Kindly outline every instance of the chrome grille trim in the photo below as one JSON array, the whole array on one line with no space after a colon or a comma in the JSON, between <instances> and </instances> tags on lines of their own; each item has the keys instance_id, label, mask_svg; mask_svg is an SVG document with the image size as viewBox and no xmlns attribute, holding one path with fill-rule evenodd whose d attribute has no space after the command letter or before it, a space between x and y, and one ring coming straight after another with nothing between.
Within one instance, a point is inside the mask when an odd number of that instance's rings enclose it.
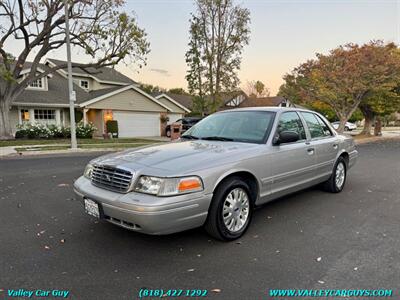
<instances>
[{"instance_id":1,"label":"chrome grille trim","mask_svg":"<svg viewBox=\"0 0 400 300\"><path fill-rule=\"evenodd\" d=\"M103 165L94 165L93 170L91 176L91 180L92 184L101 188L107 189L113 191L121 193L127 193L130 189L132 181L133 175L131 171L126 170L119 168L111 166Z\"/></svg>"}]
</instances>

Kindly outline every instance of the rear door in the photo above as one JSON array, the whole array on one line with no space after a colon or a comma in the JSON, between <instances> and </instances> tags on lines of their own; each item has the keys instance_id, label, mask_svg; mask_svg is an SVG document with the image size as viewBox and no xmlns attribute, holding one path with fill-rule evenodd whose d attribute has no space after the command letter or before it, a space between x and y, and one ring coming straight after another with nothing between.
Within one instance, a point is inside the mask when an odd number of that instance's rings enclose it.
<instances>
[{"instance_id":1,"label":"rear door","mask_svg":"<svg viewBox=\"0 0 400 300\"><path fill-rule=\"evenodd\" d=\"M316 160L315 177L329 177L333 169L334 164L338 153L338 143L337 138L330 129L322 118L318 115L314 113L310 112L300 112L301 115L304 119L310 133L310 146L315 148L315 156Z\"/></svg>"},{"instance_id":2,"label":"rear door","mask_svg":"<svg viewBox=\"0 0 400 300\"><path fill-rule=\"evenodd\" d=\"M308 144L308 139L304 125L298 113L294 111L287 112L284 112L280 115L275 134L285 130L296 131L301 139L296 142L277 145L271 147L270 161L271 171L271 184L272 188L271 193L277 195L282 195L301 188L307 186L314 176L315 152L314 148Z\"/></svg>"}]
</instances>

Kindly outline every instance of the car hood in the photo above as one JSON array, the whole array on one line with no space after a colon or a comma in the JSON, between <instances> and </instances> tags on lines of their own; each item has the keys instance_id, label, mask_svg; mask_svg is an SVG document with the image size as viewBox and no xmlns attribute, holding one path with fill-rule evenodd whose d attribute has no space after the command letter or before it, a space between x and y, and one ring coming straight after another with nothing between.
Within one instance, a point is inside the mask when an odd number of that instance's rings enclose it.
<instances>
[{"instance_id":1,"label":"car hood","mask_svg":"<svg viewBox=\"0 0 400 300\"><path fill-rule=\"evenodd\" d=\"M231 142L209 141L200 140L198 141L182 141L165 144L127 150L122 152L110 154L98 158L92 161L92 163L116 166L120 166L134 170L143 169L148 166L154 169L169 171L168 174L172 171L179 173L184 173L199 169L207 168L217 163L220 164L236 160L238 155L242 159L249 154L249 149L259 147L259 144Z\"/></svg>"}]
</instances>

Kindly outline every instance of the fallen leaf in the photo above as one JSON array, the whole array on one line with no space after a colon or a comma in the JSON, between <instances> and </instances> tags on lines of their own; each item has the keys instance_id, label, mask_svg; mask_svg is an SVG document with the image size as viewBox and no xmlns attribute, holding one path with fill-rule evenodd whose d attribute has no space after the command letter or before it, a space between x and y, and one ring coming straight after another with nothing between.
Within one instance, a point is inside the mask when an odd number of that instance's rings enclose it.
<instances>
[{"instance_id":1,"label":"fallen leaf","mask_svg":"<svg viewBox=\"0 0 400 300\"><path fill-rule=\"evenodd\" d=\"M323 259L320 257L319 257L315 260L319 262Z\"/></svg>"},{"instance_id":2,"label":"fallen leaf","mask_svg":"<svg viewBox=\"0 0 400 300\"><path fill-rule=\"evenodd\" d=\"M194 272L196 270L194 269L188 269L187 272Z\"/></svg>"},{"instance_id":3,"label":"fallen leaf","mask_svg":"<svg viewBox=\"0 0 400 300\"><path fill-rule=\"evenodd\" d=\"M318 280L318 283L322 284L326 283L324 281L320 280Z\"/></svg>"},{"instance_id":4,"label":"fallen leaf","mask_svg":"<svg viewBox=\"0 0 400 300\"><path fill-rule=\"evenodd\" d=\"M221 291L221 289L215 288L216 289L212 289L211 292L218 293L222 292Z\"/></svg>"},{"instance_id":5,"label":"fallen leaf","mask_svg":"<svg viewBox=\"0 0 400 300\"><path fill-rule=\"evenodd\" d=\"M357 271L358 269L358 267L354 267L354 271Z\"/></svg>"},{"instance_id":6,"label":"fallen leaf","mask_svg":"<svg viewBox=\"0 0 400 300\"><path fill-rule=\"evenodd\" d=\"M46 231L47 230L44 230L40 231L40 234L44 234Z\"/></svg>"},{"instance_id":7,"label":"fallen leaf","mask_svg":"<svg viewBox=\"0 0 400 300\"><path fill-rule=\"evenodd\" d=\"M236 244L243 244L241 243L243 242L240 241L236 242Z\"/></svg>"},{"instance_id":8,"label":"fallen leaf","mask_svg":"<svg viewBox=\"0 0 400 300\"><path fill-rule=\"evenodd\" d=\"M267 216L267 219L272 219L272 216Z\"/></svg>"},{"instance_id":9,"label":"fallen leaf","mask_svg":"<svg viewBox=\"0 0 400 300\"><path fill-rule=\"evenodd\" d=\"M119 271L117 269L113 271L116 273Z\"/></svg>"},{"instance_id":10,"label":"fallen leaf","mask_svg":"<svg viewBox=\"0 0 400 300\"><path fill-rule=\"evenodd\" d=\"M140 279L140 276L135 277L138 279Z\"/></svg>"},{"instance_id":11,"label":"fallen leaf","mask_svg":"<svg viewBox=\"0 0 400 300\"><path fill-rule=\"evenodd\" d=\"M21 202L20 204L19 202L17 205L18 208L21 208L22 206Z\"/></svg>"},{"instance_id":12,"label":"fallen leaf","mask_svg":"<svg viewBox=\"0 0 400 300\"><path fill-rule=\"evenodd\" d=\"M252 237L257 238L258 238L258 235L255 235Z\"/></svg>"},{"instance_id":13,"label":"fallen leaf","mask_svg":"<svg viewBox=\"0 0 400 300\"><path fill-rule=\"evenodd\" d=\"M60 241L61 243L65 243L65 239L61 239Z\"/></svg>"},{"instance_id":14,"label":"fallen leaf","mask_svg":"<svg viewBox=\"0 0 400 300\"><path fill-rule=\"evenodd\" d=\"M280 250L276 250L276 253L280 253Z\"/></svg>"},{"instance_id":15,"label":"fallen leaf","mask_svg":"<svg viewBox=\"0 0 400 300\"><path fill-rule=\"evenodd\" d=\"M46 245L44 248L47 250L51 249L50 248L50 247Z\"/></svg>"},{"instance_id":16,"label":"fallen leaf","mask_svg":"<svg viewBox=\"0 0 400 300\"><path fill-rule=\"evenodd\" d=\"M202 255L201 254L197 254L197 257L201 257Z\"/></svg>"},{"instance_id":17,"label":"fallen leaf","mask_svg":"<svg viewBox=\"0 0 400 300\"><path fill-rule=\"evenodd\" d=\"M58 183L58 187L69 187L69 184L63 183L59 184Z\"/></svg>"}]
</instances>

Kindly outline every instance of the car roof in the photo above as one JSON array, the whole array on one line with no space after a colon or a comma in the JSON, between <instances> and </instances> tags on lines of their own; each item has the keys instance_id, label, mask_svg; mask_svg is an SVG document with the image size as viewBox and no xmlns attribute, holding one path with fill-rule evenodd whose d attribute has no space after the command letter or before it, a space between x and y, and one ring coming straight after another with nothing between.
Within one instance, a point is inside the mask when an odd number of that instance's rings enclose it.
<instances>
[{"instance_id":1,"label":"car roof","mask_svg":"<svg viewBox=\"0 0 400 300\"><path fill-rule=\"evenodd\" d=\"M252 107L238 108L226 110L219 112L220 113L236 111L269 111L273 112L288 111L296 111L315 112L310 110L302 108L282 107L274 107L267 106L263 107Z\"/></svg>"}]
</instances>

